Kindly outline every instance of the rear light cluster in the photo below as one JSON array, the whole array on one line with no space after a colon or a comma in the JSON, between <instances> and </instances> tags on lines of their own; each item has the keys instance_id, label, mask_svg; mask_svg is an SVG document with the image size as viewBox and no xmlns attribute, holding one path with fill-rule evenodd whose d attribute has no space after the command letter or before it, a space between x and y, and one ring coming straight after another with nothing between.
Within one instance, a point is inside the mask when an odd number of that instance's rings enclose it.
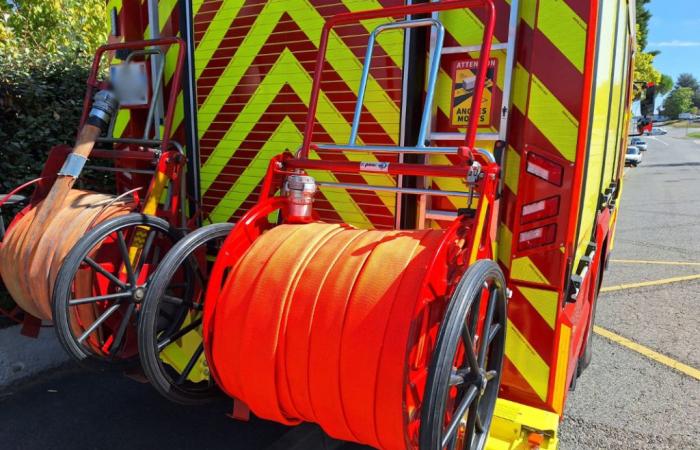
<instances>
[{"instance_id":1,"label":"rear light cluster","mask_svg":"<svg viewBox=\"0 0 700 450\"><path fill-rule=\"evenodd\" d=\"M557 186L562 186L563 180L564 168L560 165L548 159L533 153L528 153L526 168L527 172L533 175Z\"/></svg>"},{"instance_id":2,"label":"rear light cluster","mask_svg":"<svg viewBox=\"0 0 700 450\"><path fill-rule=\"evenodd\" d=\"M541 199L524 204L520 210L520 224L524 227L518 232L517 251L527 251L554 244L557 240L557 225L556 221L561 209L561 200L560 189L563 185L565 170L565 166L546 157L530 151L525 158L525 169L526 173L536 178L528 180L535 184L529 188L528 195L529 200L533 197ZM542 221L552 222L547 224L542 224ZM540 183L540 179L546 183Z\"/></svg>"},{"instance_id":3,"label":"rear light cluster","mask_svg":"<svg viewBox=\"0 0 700 450\"><path fill-rule=\"evenodd\" d=\"M555 242L557 229L556 224L549 224L547 225L520 232L519 236L518 249L519 251L523 251L551 244Z\"/></svg>"},{"instance_id":4,"label":"rear light cluster","mask_svg":"<svg viewBox=\"0 0 700 450\"><path fill-rule=\"evenodd\" d=\"M556 216L559 212L559 196L555 196L543 200L527 204L522 207L521 218L521 223L526 224L536 221Z\"/></svg>"}]
</instances>

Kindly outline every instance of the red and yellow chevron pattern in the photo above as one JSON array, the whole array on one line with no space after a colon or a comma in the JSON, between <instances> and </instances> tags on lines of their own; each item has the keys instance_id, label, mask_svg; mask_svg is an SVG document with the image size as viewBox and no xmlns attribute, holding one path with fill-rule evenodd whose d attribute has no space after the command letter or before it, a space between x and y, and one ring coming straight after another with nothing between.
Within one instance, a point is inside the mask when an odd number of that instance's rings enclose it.
<instances>
[{"instance_id":1,"label":"red and yellow chevron pattern","mask_svg":"<svg viewBox=\"0 0 700 450\"><path fill-rule=\"evenodd\" d=\"M400 3L400 0L348 0L335 2L302 0L217 0L202 2L194 18L195 26L199 136L201 149L201 185L205 210L215 222L235 219L256 201L261 181L271 156L286 150L295 151L301 143L321 27L330 15ZM340 143L347 140L356 97L365 45L369 33L378 23L366 23L340 27L333 33L323 74L322 96L319 105L316 134L321 141ZM365 143L385 144L398 142L403 41L400 34L387 33L379 42L367 91L360 140ZM391 228L394 224L395 195L391 194L345 190L322 190L317 205L324 219L331 221L345 221L364 228ZM350 175L314 173L319 180L395 185L394 178L383 175ZM357 159L358 155L336 153L315 156L342 160ZM362 160L373 160L367 155L361 155Z\"/></svg>"}]
</instances>

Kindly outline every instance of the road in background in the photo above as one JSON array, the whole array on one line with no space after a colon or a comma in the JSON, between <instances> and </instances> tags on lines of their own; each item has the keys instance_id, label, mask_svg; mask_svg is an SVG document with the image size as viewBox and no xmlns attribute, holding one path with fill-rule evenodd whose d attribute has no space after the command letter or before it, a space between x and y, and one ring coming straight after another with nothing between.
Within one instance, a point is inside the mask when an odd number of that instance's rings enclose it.
<instances>
[{"instance_id":1,"label":"road in background","mask_svg":"<svg viewBox=\"0 0 700 450\"><path fill-rule=\"evenodd\" d=\"M593 363L578 381L575 391L570 394L561 433L563 450L608 448L613 449L671 448L678 449L700 448L700 380L668 367L597 334L594 338ZM700 264L700 142L683 138L685 130L669 128L669 135L646 138L649 148L640 167L626 169L615 245L604 281L603 290L622 285L700 274L700 265L653 264L657 261ZM700 312L700 279L646 287L625 289L601 293L597 311L596 325L694 368L700 368Z\"/></svg>"},{"instance_id":2,"label":"road in background","mask_svg":"<svg viewBox=\"0 0 700 450\"><path fill-rule=\"evenodd\" d=\"M265 421L237 422L225 417L232 404L223 401L206 407L185 407L167 403L149 386L118 375L85 372L71 365L23 387L0 393L0 441L3 450L46 448L79 450L86 449L260 449L275 450L358 449L362 447L330 440L312 425L292 429ZM567 411L560 431L563 450L594 449L687 449L700 447L700 381L597 334L595 338L593 362L569 397ZM700 265L683 265L700 261L700 142L679 138L685 131L671 129L670 135L649 139L649 148L640 167L627 170L613 259L604 281L605 290L636 283L700 274ZM700 279L646 287L615 290L601 294L597 315L598 326L693 368L700 368L700 313ZM681 264L654 264L659 261Z\"/></svg>"}]
</instances>

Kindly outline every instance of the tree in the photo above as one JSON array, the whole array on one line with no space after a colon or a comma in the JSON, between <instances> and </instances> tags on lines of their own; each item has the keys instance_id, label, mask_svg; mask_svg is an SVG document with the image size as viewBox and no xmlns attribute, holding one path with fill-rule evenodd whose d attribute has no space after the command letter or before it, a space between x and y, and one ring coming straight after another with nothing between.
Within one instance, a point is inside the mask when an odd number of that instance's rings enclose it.
<instances>
[{"instance_id":1,"label":"tree","mask_svg":"<svg viewBox=\"0 0 700 450\"><path fill-rule=\"evenodd\" d=\"M659 84L662 80L662 75L653 65L655 55L648 53L638 51L635 58L634 77L634 81L638 82ZM639 85L635 84L635 100L639 99L641 95L641 90L639 90ZM638 25L637 34L637 41L639 47L639 37L641 33L639 26ZM673 85L673 81L671 80L671 88Z\"/></svg>"},{"instance_id":2,"label":"tree","mask_svg":"<svg viewBox=\"0 0 700 450\"><path fill-rule=\"evenodd\" d=\"M675 87L666 98L663 105L664 110L664 114L672 118L677 118L681 113L690 112L693 107L693 98L695 94L692 89L685 87Z\"/></svg>"},{"instance_id":3,"label":"tree","mask_svg":"<svg viewBox=\"0 0 700 450\"><path fill-rule=\"evenodd\" d=\"M662 74L659 82L657 91L660 95L664 95L668 93L672 90L674 86L674 82L672 78L668 75Z\"/></svg>"},{"instance_id":4,"label":"tree","mask_svg":"<svg viewBox=\"0 0 700 450\"><path fill-rule=\"evenodd\" d=\"M700 91L697 91L694 96L693 99L693 103L695 107L700 109Z\"/></svg>"},{"instance_id":5,"label":"tree","mask_svg":"<svg viewBox=\"0 0 700 450\"><path fill-rule=\"evenodd\" d=\"M692 74L688 73L681 73L678 77L676 84L678 87L682 87L689 88L694 92L700 91L700 84L696 78Z\"/></svg>"},{"instance_id":6,"label":"tree","mask_svg":"<svg viewBox=\"0 0 700 450\"><path fill-rule=\"evenodd\" d=\"M31 54L35 57L50 56L60 58L66 55L74 57L84 56L92 54L98 46L106 42L108 26L104 0L14 0L10 2L0 0L0 57L16 56L21 53Z\"/></svg>"},{"instance_id":7,"label":"tree","mask_svg":"<svg viewBox=\"0 0 700 450\"><path fill-rule=\"evenodd\" d=\"M651 0L637 0L636 5L636 15L638 27L638 51L642 52L645 50L648 42L647 40L648 34L648 25L650 20L652 16L646 6Z\"/></svg>"}]
</instances>

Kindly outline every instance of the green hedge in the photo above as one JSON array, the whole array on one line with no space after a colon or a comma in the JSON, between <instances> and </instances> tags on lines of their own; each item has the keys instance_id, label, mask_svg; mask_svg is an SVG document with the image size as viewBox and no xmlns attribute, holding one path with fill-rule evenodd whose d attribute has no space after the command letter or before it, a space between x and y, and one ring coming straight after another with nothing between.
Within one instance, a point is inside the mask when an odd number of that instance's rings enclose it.
<instances>
[{"instance_id":1,"label":"green hedge","mask_svg":"<svg viewBox=\"0 0 700 450\"><path fill-rule=\"evenodd\" d=\"M74 140L81 110L90 60L86 58L73 58L56 61L26 54L17 56L4 55L0 60L0 193L7 192L18 185L39 175L51 146L63 143L71 144ZM8 308L13 305L8 295L0 286L0 307ZM4 208L6 224L13 212Z\"/></svg>"}]
</instances>

